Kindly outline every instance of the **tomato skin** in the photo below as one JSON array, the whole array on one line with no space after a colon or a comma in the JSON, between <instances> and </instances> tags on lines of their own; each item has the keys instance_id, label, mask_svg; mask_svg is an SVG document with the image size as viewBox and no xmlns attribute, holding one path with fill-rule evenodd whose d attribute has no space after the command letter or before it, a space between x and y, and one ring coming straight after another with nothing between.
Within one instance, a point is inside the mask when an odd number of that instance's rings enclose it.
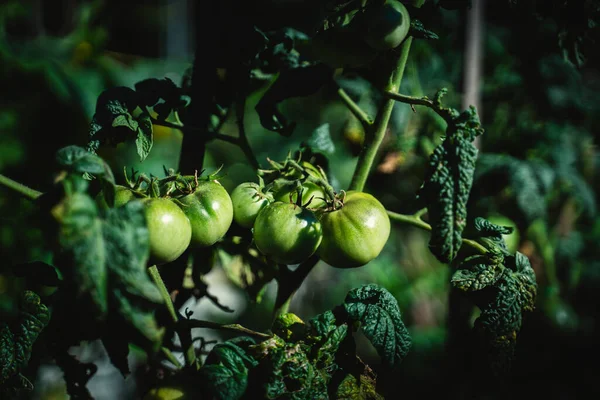
<instances>
[{"instance_id":1,"label":"tomato skin","mask_svg":"<svg viewBox=\"0 0 600 400\"><path fill-rule=\"evenodd\" d=\"M390 220L384 207L377 199L368 193L352 191L347 191L343 206L337 210L321 214L320 220L323 230L323 239L319 248L318 253L322 260L335 268L353 268L362 266L378 256L388 240L391 229Z\"/></svg>"},{"instance_id":2,"label":"tomato skin","mask_svg":"<svg viewBox=\"0 0 600 400\"><path fill-rule=\"evenodd\" d=\"M181 209L171 200L164 198L151 198L141 200L145 207L145 212L147 224L149 232L150 250L150 256L149 263L159 265L171 262L178 258L189 246L192 234L192 230L190 222Z\"/></svg>"},{"instance_id":3,"label":"tomato skin","mask_svg":"<svg viewBox=\"0 0 600 400\"><path fill-rule=\"evenodd\" d=\"M375 9L368 10L363 17L367 26L364 38L366 43L374 49L381 51L389 50L398 47L404 40L408 34L410 27L410 16L405 6L399 0L386 0L382 6Z\"/></svg>"},{"instance_id":4,"label":"tomato skin","mask_svg":"<svg viewBox=\"0 0 600 400\"><path fill-rule=\"evenodd\" d=\"M208 247L213 245L224 236L231 226L233 219L233 207L231 198L223 186L219 183L215 181L201 181L196 189L194 193L182 197L178 199L182 204L180 206L190 222L192 231L191 246L196 247Z\"/></svg>"},{"instance_id":5,"label":"tomato skin","mask_svg":"<svg viewBox=\"0 0 600 400\"><path fill-rule=\"evenodd\" d=\"M253 233L255 243L260 252L279 263L288 264L299 264L314 254L322 240L322 230L321 225L313 212L309 210L290 203L278 202L276 201L260 211L254 224Z\"/></svg>"},{"instance_id":6,"label":"tomato skin","mask_svg":"<svg viewBox=\"0 0 600 400\"><path fill-rule=\"evenodd\" d=\"M305 182L302 186L302 203L303 205L309 201L312 196L312 200L307 207L312 209L322 207L326 205L325 199L326 197L325 193L321 187L314 183L310 182ZM276 201L286 202L290 203L290 193L292 196L291 202L295 204L297 200L298 196L296 189L285 189L276 193L274 197Z\"/></svg>"},{"instance_id":7,"label":"tomato skin","mask_svg":"<svg viewBox=\"0 0 600 400\"><path fill-rule=\"evenodd\" d=\"M245 182L238 185L231 193L231 199L233 206L233 218L236 223L245 228L252 228L259 212L273 201L273 197L271 194L263 195L259 192L259 187L256 183L250 182Z\"/></svg>"}]
</instances>

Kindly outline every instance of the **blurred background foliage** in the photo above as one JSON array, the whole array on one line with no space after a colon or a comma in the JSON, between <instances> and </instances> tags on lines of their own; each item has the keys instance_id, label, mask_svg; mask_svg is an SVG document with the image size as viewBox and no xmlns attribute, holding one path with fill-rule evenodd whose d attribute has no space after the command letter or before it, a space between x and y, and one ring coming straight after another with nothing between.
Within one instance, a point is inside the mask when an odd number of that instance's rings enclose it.
<instances>
[{"instance_id":1,"label":"blurred background foliage","mask_svg":"<svg viewBox=\"0 0 600 400\"><path fill-rule=\"evenodd\" d=\"M600 393L594 382L598 372L600 321L600 219L597 215L598 177L598 128L600 121L600 73L596 61L598 48L593 46L582 66L565 52L558 20L538 12L544 2L486 1L480 111L485 132L469 209L469 217L499 215L509 218L519 231L517 248L531 259L541 288L536 311L526 320L518 342L514 387L520 395L576 398L582 393ZM108 86L132 86L141 79L168 77L180 85L193 59L193 25L186 0L138 2L64 1L3 1L0 9L0 173L42 191L53 182L54 151L68 144L85 145L97 96ZM449 268L439 263L427 250L428 234L415 228L395 225L386 248L378 258L361 269L338 270L321 263L314 269L291 305L291 310L304 319L338 305L349 290L363 283L378 283L396 296L415 343L394 385L422 396L461 390L452 378L461 373L461 354L449 354ZM363 136L362 128L338 98L336 85L327 85L314 95L286 100L280 110L298 125L290 139L263 129L254 108L266 88L266 84L253 91L247 100L245 125L250 143L263 167L267 158L281 160L319 129L328 129L336 148L329 156L332 182L337 190L348 186ZM434 113L397 103L388 133L367 187L390 210L409 214L416 211L415 194L422 182L426 159L444 133L444 123ZM463 87L466 10L445 10L427 1L426 26L440 36L438 40L415 40L401 91L412 96L431 95L442 86L450 89L445 103L460 109ZM40 233L29 224L31 205L6 190L0 190L0 311L5 317L14 312L14 298L24 284L10 274L10 265L49 258ZM273 283L267 287L261 301L253 301L227 274L236 268L233 260L221 256L219 266L206 275L210 293L237 312L227 315L204 299L193 306L198 316L223 322L235 320L253 329L264 330L269 326L273 304ZM131 143L100 151L121 180L124 166L162 177L163 166L177 168L182 142L181 130L154 126L154 150L141 164ZM223 185L229 190L244 181L257 179L241 151L230 143L210 141L204 165L210 172L223 165ZM377 82L377 69L338 70L336 81L372 116L381 98L372 82ZM52 369L40 369L35 398L62 398L64 392ZM366 340L359 351L366 362L377 370L378 358ZM303 26L308 12L289 13L289 25ZM236 135L236 118L228 117L220 132ZM298 7L298 1L273 1L273 8ZM128 379L122 393L135 392L136 373ZM116 398L114 392L102 397L102 385L97 385L98 398ZM469 306L465 311L475 318L477 310ZM120 375L110 374L111 380L122 382ZM97 360L103 355L79 355Z\"/></svg>"}]
</instances>

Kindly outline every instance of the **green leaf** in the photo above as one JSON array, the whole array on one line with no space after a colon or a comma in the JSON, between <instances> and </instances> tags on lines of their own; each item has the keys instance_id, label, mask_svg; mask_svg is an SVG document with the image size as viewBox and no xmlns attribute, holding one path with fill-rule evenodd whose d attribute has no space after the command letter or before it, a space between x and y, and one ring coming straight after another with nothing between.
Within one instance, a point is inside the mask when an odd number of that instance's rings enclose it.
<instances>
[{"instance_id":1,"label":"green leaf","mask_svg":"<svg viewBox=\"0 0 600 400\"><path fill-rule=\"evenodd\" d=\"M154 349L160 342L165 329L160 329L155 321L153 313L156 306L164 303L160 293L148 275L147 264L149 253L149 242L143 206L140 202L130 202L120 208L106 210L104 215L100 215L93 199L83 193L76 193L67 197L54 208L54 214L59 216L60 229L58 237L62 251L57 255L57 265L65 279L65 286L74 291L73 306L77 307L78 312L94 317L96 323L105 323L109 314L122 321L143 339L142 347Z\"/></svg>"},{"instance_id":2,"label":"green leaf","mask_svg":"<svg viewBox=\"0 0 600 400\"><path fill-rule=\"evenodd\" d=\"M276 348L271 351L268 358L264 363L270 373L266 378L265 388L265 396L258 398L275 399L282 399L280 398L299 400L320 399L325 398L327 391L326 380L326 376L312 364L307 355L308 348L299 343L295 344L287 344L282 348Z\"/></svg>"},{"instance_id":3,"label":"green leaf","mask_svg":"<svg viewBox=\"0 0 600 400\"><path fill-rule=\"evenodd\" d=\"M476 291L495 284L501 278L505 268L500 264L489 263L491 262L486 256L478 255L467 258L464 262L460 264L459 268L453 275L451 279L451 284L455 287L463 291Z\"/></svg>"},{"instance_id":4,"label":"green leaf","mask_svg":"<svg viewBox=\"0 0 600 400\"><path fill-rule=\"evenodd\" d=\"M136 143L137 152L139 156L141 161L142 161L147 157L151 150L153 145L153 127L152 122L150 116L147 112L143 112L138 118L138 125Z\"/></svg>"},{"instance_id":5,"label":"green leaf","mask_svg":"<svg viewBox=\"0 0 600 400\"><path fill-rule=\"evenodd\" d=\"M205 364L201 369L201 373L205 381L203 381L212 397L221 400L236 400L242 398L247 389L249 368L255 367L257 363L254 359L247 355L245 351L239 346L232 342L225 342L214 347L208 357Z\"/></svg>"},{"instance_id":6,"label":"green leaf","mask_svg":"<svg viewBox=\"0 0 600 400\"><path fill-rule=\"evenodd\" d=\"M317 335L321 336L325 336L329 334L333 330L337 327L336 318L333 311L329 310L325 312L316 316L309 320L311 327L316 331Z\"/></svg>"},{"instance_id":7,"label":"green leaf","mask_svg":"<svg viewBox=\"0 0 600 400\"><path fill-rule=\"evenodd\" d=\"M135 140L140 161L144 161L151 150L153 141L151 119L147 111L143 108L141 113L135 111L140 105L140 95L130 88L124 87L116 87L104 91L97 100L96 109L90 127L90 140L87 146L87 150L92 153L96 153L101 144L115 145L128 140Z\"/></svg>"},{"instance_id":8,"label":"green leaf","mask_svg":"<svg viewBox=\"0 0 600 400\"><path fill-rule=\"evenodd\" d=\"M445 139L434 151L429 160L429 168L423 185L419 191L418 196L428 209L432 231L429 246L430 250L441 262L448 263L455 258L462 244L462 233L465 227L467 219L467 205L472 185L478 151L472 142L476 136L483 133L476 110L472 107L458 116L453 110L448 109L449 121ZM444 93L440 93L435 101L439 102L439 97Z\"/></svg>"},{"instance_id":9,"label":"green leaf","mask_svg":"<svg viewBox=\"0 0 600 400\"><path fill-rule=\"evenodd\" d=\"M504 255L508 255L510 254L503 235L508 235L514 232L514 228L509 226L501 226L492 223L486 219L479 217L477 217L474 222L477 238L488 250L500 253Z\"/></svg>"},{"instance_id":10,"label":"green leaf","mask_svg":"<svg viewBox=\"0 0 600 400\"><path fill-rule=\"evenodd\" d=\"M351 374L347 374L338 387L335 398L337 400L382 400L385 398L376 392L376 383L372 373L369 375L365 374L360 374L360 381L357 381L356 377Z\"/></svg>"},{"instance_id":11,"label":"green leaf","mask_svg":"<svg viewBox=\"0 0 600 400\"><path fill-rule=\"evenodd\" d=\"M401 318L401 314L396 299L385 289L373 284L369 284L350 291L346 297L344 306L350 319L361 322L361 327L365 335L371 342L386 365L391 366L397 366L407 354L411 345L411 338Z\"/></svg>"},{"instance_id":12,"label":"green leaf","mask_svg":"<svg viewBox=\"0 0 600 400\"><path fill-rule=\"evenodd\" d=\"M332 155L335 151L335 145L331 137L330 131L330 127L329 123L325 123L315 129L311 136L308 140L307 144L312 150L323 153L327 155Z\"/></svg>"},{"instance_id":13,"label":"green leaf","mask_svg":"<svg viewBox=\"0 0 600 400\"><path fill-rule=\"evenodd\" d=\"M46 306L42 304L38 295L30 291L24 291L20 299L18 320L13 324L9 325L5 322L0 322L0 391L6 391L10 386L17 385L17 389L20 387L31 388L31 385L25 377L19 375L19 372L26 367L30 359L32 347L42 330L46 327L50 320L50 312Z\"/></svg>"},{"instance_id":14,"label":"green leaf","mask_svg":"<svg viewBox=\"0 0 600 400\"><path fill-rule=\"evenodd\" d=\"M79 146L71 145L58 150L56 154L56 160L59 165L69 171L71 171L84 174L84 173L101 176L105 179L113 183L114 183L114 177L110 168L106 162L96 155L89 152L85 149Z\"/></svg>"}]
</instances>

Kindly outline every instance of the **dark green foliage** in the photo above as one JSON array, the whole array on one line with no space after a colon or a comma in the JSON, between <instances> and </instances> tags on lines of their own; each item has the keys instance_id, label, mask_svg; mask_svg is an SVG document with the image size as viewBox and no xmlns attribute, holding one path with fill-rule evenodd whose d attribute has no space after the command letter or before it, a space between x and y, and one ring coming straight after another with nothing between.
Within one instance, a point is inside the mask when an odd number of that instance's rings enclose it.
<instances>
[{"instance_id":1,"label":"dark green foliage","mask_svg":"<svg viewBox=\"0 0 600 400\"><path fill-rule=\"evenodd\" d=\"M376 392L375 387L376 383L374 377L370 374L365 373L361 375L359 380L354 376L350 374L347 375L339 386L335 395L335 399L340 400L383 400L383 396Z\"/></svg>"},{"instance_id":2,"label":"dark green foliage","mask_svg":"<svg viewBox=\"0 0 600 400\"><path fill-rule=\"evenodd\" d=\"M536 277L527 257L520 253L504 256L502 250L491 245L489 254L470 257L463 261L453 275L451 282L454 287L468 293L471 299L481 310L481 314L475 322L474 330L477 340L479 362L483 368L488 368L494 376L504 376L508 373L514 354L517 337L523 323L523 313L533 311L537 292Z\"/></svg>"},{"instance_id":3,"label":"dark green foliage","mask_svg":"<svg viewBox=\"0 0 600 400\"><path fill-rule=\"evenodd\" d=\"M366 285L348 293L344 305L316 316L310 320L309 327L292 313L283 314L273 324L271 337L258 343L246 338L233 339L215 347L209 355L205 366L199 371L207 390L207 396L219 399L293 399L304 400L336 398L345 399L379 399L383 398L375 391L375 374L356 357L354 338L349 332L359 322L365 334L373 343L387 365L396 367L409 350L411 340L400 316L397 302L389 292L375 285Z\"/></svg>"},{"instance_id":4,"label":"dark green foliage","mask_svg":"<svg viewBox=\"0 0 600 400\"><path fill-rule=\"evenodd\" d=\"M151 311L156 304L162 304L162 299L156 287L151 281L146 270L149 250L148 237L142 203L131 202L120 208L107 210L105 215L100 215L93 200L86 193L74 193L56 206L55 211L60 224L59 240L62 251L59 256L58 266L64 276L65 284L74 289L78 306L86 305L86 312L94 315L97 321L104 321L109 312L116 312L120 314L146 337L153 342L159 341L161 330L156 326Z\"/></svg>"},{"instance_id":5,"label":"dark green foliage","mask_svg":"<svg viewBox=\"0 0 600 400\"><path fill-rule=\"evenodd\" d=\"M429 168L423 184L418 194L419 199L428 210L432 232L429 244L430 251L442 262L447 263L454 259L462 244L462 233L465 227L467 219L467 203L472 186L478 152L473 143L474 138L483 132L475 108L471 108L459 115L455 110L441 108L446 114L448 125L444 141L436 147L429 161ZM436 101L438 105L443 92L438 94Z\"/></svg>"},{"instance_id":6,"label":"dark green foliage","mask_svg":"<svg viewBox=\"0 0 600 400\"><path fill-rule=\"evenodd\" d=\"M361 327L365 335L371 342L386 365L391 367L399 365L410 349L411 341L409 334L402 320L396 299L386 290L376 285L367 285L349 292L345 300L344 307L350 319L361 323Z\"/></svg>"},{"instance_id":7,"label":"dark green foliage","mask_svg":"<svg viewBox=\"0 0 600 400\"><path fill-rule=\"evenodd\" d=\"M256 366L257 362L246 354L244 350L232 341L228 341L214 347L204 366L200 371L207 385L206 390L213 395L215 399L226 400L233 400L240 399L244 394L248 385L248 369Z\"/></svg>"},{"instance_id":8,"label":"dark green foliage","mask_svg":"<svg viewBox=\"0 0 600 400\"><path fill-rule=\"evenodd\" d=\"M568 60L578 67L585 65L589 58L595 59L595 45L599 35L598 24L600 20L600 4L594 0L547 0L543 1L529 0L510 0L510 4L515 8L515 12L525 14L533 21L550 21L564 59Z\"/></svg>"},{"instance_id":9,"label":"dark green foliage","mask_svg":"<svg viewBox=\"0 0 600 400\"><path fill-rule=\"evenodd\" d=\"M94 154L90 153L80 146L71 145L63 148L58 151L56 155L56 160L59 165L69 171L85 174L95 175L101 177L110 182L114 183L114 177L110 168L103 159Z\"/></svg>"},{"instance_id":10,"label":"dark green foliage","mask_svg":"<svg viewBox=\"0 0 600 400\"><path fill-rule=\"evenodd\" d=\"M150 115L146 109L140 109L140 96L132 89L125 87L116 87L105 90L99 97L96 106L96 111L90 124L90 140L87 146L88 152L95 153L102 144L109 144L114 145L129 140L135 140L138 154L142 162L147 157L153 145L152 124Z\"/></svg>"},{"instance_id":11,"label":"dark green foliage","mask_svg":"<svg viewBox=\"0 0 600 400\"><path fill-rule=\"evenodd\" d=\"M546 216L545 197L547 186L543 183L547 181L543 176L545 170L540 162L534 167L529 163L505 154L484 153L477 160L474 185L477 191L481 191L487 194L493 189L498 190L498 185L506 184L513 189L511 193L518 208L528 221L532 221L538 218Z\"/></svg>"},{"instance_id":12,"label":"dark green foliage","mask_svg":"<svg viewBox=\"0 0 600 400\"><path fill-rule=\"evenodd\" d=\"M46 306L42 304L38 295L30 291L24 291L19 306L19 315L17 320L10 324L3 322L0 325L0 393L21 389L32 389L32 385L24 376L20 375L20 371L26 367L31 355L32 347L38 336L46 326L50 320L50 312Z\"/></svg>"}]
</instances>

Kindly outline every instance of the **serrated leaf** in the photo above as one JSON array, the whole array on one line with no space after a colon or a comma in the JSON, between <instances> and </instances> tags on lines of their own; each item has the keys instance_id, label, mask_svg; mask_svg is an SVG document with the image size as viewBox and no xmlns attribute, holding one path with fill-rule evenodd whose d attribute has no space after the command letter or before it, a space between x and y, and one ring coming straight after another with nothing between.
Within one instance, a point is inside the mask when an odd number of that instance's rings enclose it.
<instances>
[{"instance_id":1,"label":"serrated leaf","mask_svg":"<svg viewBox=\"0 0 600 400\"><path fill-rule=\"evenodd\" d=\"M472 185L478 151L472 142L476 136L483 133L476 110L472 108L450 119L444 141L435 149L430 158L428 171L423 185L419 191L418 196L427 208L432 230L429 245L430 250L441 262L448 263L454 259L462 244L462 233L465 227L467 218L467 205ZM454 115L453 110L449 110L449 115Z\"/></svg>"},{"instance_id":2,"label":"serrated leaf","mask_svg":"<svg viewBox=\"0 0 600 400\"><path fill-rule=\"evenodd\" d=\"M62 167L66 168L67 170L83 174L84 173L101 176L105 179L113 183L114 183L114 178L111 170L105 161L96 155L89 152L82 147L72 145L59 149L57 152L55 158L58 164Z\"/></svg>"},{"instance_id":3,"label":"serrated leaf","mask_svg":"<svg viewBox=\"0 0 600 400\"><path fill-rule=\"evenodd\" d=\"M140 161L144 161L152 147L152 125L150 116L145 110L138 114L134 114L134 110L140 105L141 97L133 90L126 87L116 87L104 91L97 100L96 110L91 122L89 134L90 138L86 149L94 154L102 144L114 145L129 140L135 140Z\"/></svg>"},{"instance_id":4,"label":"serrated leaf","mask_svg":"<svg viewBox=\"0 0 600 400\"><path fill-rule=\"evenodd\" d=\"M326 376L311 363L307 355L307 347L299 343L297 344L285 344L284 348L277 348L272 351L265 363L268 367L269 373L264 386L265 396L261 398L272 399L279 399L284 398L296 400L321 399L326 398L327 389L326 382Z\"/></svg>"},{"instance_id":5,"label":"serrated leaf","mask_svg":"<svg viewBox=\"0 0 600 400\"><path fill-rule=\"evenodd\" d=\"M225 400L236 400L241 398L246 391L248 384L248 378L249 368L255 367L257 363L254 359L247 355L243 349L233 342L225 342L215 346L212 350L208 357L205 365L201 368L201 373L204 378L204 383L214 399Z\"/></svg>"},{"instance_id":6,"label":"serrated leaf","mask_svg":"<svg viewBox=\"0 0 600 400\"><path fill-rule=\"evenodd\" d=\"M33 344L42 330L46 327L50 320L50 312L46 306L42 304L38 295L30 291L24 291L21 297L19 305L19 314L18 319L14 324L10 325L4 322L0 322L0 389L7 390L9 381L14 384L18 384L22 387L29 387L27 379L19 375L19 371L26 367L29 361Z\"/></svg>"},{"instance_id":7,"label":"serrated leaf","mask_svg":"<svg viewBox=\"0 0 600 400\"><path fill-rule=\"evenodd\" d=\"M153 347L160 342L164 329L159 328L152 314L157 305L163 304L163 300L157 288L150 279L147 270L147 263L149 255L149 242L143 205L139 202L130 202L120 208L106 210L104 215L100 215L93 199L83 193L76 193L64 199L56 208L60 208L60 222L59 240L62 250L59 255L57 265L65 279L65 285L72 289L79 312L94 316L97 322L105 323L108 315L113 313L126 323Z\"/></svg>"},{"instance_id":8,"label":"serrated leaf","mask_svg":"<svg viewBox=\"0 0 600 400\"><path fill-rule=\"evenodd\" d=\"M371 342L386 365L391 366L397 366L407 354L411 346L411 339L407 329L403 323L397 301L387 290L371 283L350 291L346 297L344 305L350 319L361 322L361 327L365 335Z\"/></svg>"},{"instance_id":9,"label":"serrated leaf","mask_svg":"<svg viewBox=\"0 0 600 400\"><path fill-rule=\"evenodd\" d=\"M309 320L309 323L319 336L325 336L337 327L335 314L330 310L316 316Z\"/></svg>"},{"instance_id":10,"label":"serrated leaf","mask_svg":"<svg viewBox=\"0 0 600 400\"><path fill-rule=\"evenodd\" d=\"M487 257L478 255L467 258L459 267L459 268L453 275L451 279L451 284L455 287L463 291L476 291L495 284L501 277L504 271L504 266L497 264L491 264Z\"/></svg>"},{"instance_id":11,"label":"serrated leaf","mask_svg":"<svg viewBox=\"0 0 600 400\"><path fill-rule=\"evenodd\" d=\"M496 225L492 223L486 219L481 217L477 217L474 221L474 225L480 237L499 237L510 234L514 231L514 227Z\"/></svg>"},{"instance_id":12,"label":"serrated leaf","mask_svg":"<svg viewBox=\"0 0 600 400\"><path fill-rule=\"evenodd\" d=\"M384 400L384 397L376 392L376 384L375 379L371 376L363 374L360 375L360 381L357 381L356 377L349 373L342 381L338 387L335 397L336 400Z\"/></svg>"},{"instance_id":13,"label":"serrated leaf","mask_svg":"<svg viewBox=\"0 0 600 400\"><path fill-rule=\"evenodd\" d=\"M139 125L137 131L136 146L137 152L140 158L140 161L144 161L149 154L152 148L153 144L153 127L151 119L149 113L142 113L138 118Z\"/></svg>"}]
</instances>

